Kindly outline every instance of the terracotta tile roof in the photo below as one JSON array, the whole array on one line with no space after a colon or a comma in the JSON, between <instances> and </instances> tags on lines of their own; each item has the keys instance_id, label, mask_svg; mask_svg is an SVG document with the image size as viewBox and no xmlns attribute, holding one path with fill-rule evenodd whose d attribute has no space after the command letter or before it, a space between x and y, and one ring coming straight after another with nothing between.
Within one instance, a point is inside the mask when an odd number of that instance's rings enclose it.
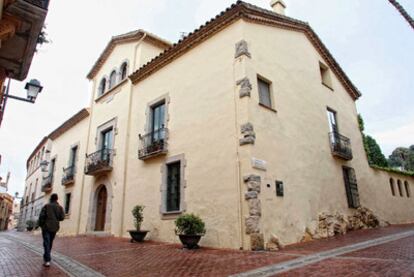
<instances>
[{"instance_id":1,"label":"terracotta tile roof","mask_svg":"<svg viewBox=\"0 0 414 277\"><path fill-rule=\"evenodd\" d=\"M66 121L60 126L51 133L50 133L48 137L52 140L55 140L64 133L81 121L85 118L89 116L89 109L85 108L84 108Z\"/></svg>"},{"instance_id":2,"label":"terracotta tile roof","mask_svg":"<svg viewBox=\"0 0 414 277\"><path fill-rule=\"evenodd\" d=\"M43 138L32 152L27 160L26 165L27 169L28 168L29 162L38 152L45 145L48 140L49 139L54 140L56 139L65 132L74 126L78 123L85 118L89 116L89 109L85 108L80 111L67 120L61 125L53 131L47 136Z\"/></svg>"},{"instance_id":3,"label":"terracotta tile roof","mask_svg":"<svg viewBox=\"0 0 414 277\"><path fill-rule=\"evenodd\" d=\"M139 30L132 31L121 35L113 36L104 49L88 74L86 78L90 79L94 78L96 74L100 69L110 55L113 50L117 44L131 42L140 40L143 36L149 42L155 45L163 48L167 48L171 46L171 43L151 33L145 31L141 29L137 29Z\"/></svg>"},{"instance_id":4,"label":"terracotta tile roof","mask_svg":"<svg viewBox=\"0 0 414 277\"><path fill-rule=\"evenodd\" d=\"M243 19L249 22L277 27L301 32L305 34L327 63L354 100L358 99L362 95L359 91L353 84L331 54L327 48L309 25L305 22L282 15L273 12L242 1L239 1L234 4L209 21L174 44L159 55L137 70L129 76L131 80L134 84L144 79L198 45L207 39L220 31L238 19Z\"/></svg>"}]
</instances>

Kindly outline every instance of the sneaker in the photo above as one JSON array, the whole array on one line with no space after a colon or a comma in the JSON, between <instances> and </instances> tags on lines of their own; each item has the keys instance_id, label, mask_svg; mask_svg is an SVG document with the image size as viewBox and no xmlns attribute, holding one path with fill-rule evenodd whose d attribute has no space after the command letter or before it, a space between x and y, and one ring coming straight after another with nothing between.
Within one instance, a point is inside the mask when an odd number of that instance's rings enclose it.
<instances>
[{"instance_id":1,"label":"sneaker","mask_svg":"<svg viewBox=\"0 0 414 277\"><path fill-rule=\"evenodd\" d=\"M50 262L45 262L44 265L46 267L50 267Z\"/></svg>"}]
</instances>

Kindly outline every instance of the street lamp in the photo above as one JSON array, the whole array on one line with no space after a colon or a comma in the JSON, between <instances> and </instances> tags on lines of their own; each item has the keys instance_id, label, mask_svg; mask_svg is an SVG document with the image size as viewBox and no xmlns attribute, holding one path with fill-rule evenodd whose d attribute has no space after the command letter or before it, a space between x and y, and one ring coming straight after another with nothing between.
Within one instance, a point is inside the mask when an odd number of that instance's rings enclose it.
<instances>
[{"instance_id":1,"label":"street lamp","mask_svg":"<svg viewBox=\"0 0 414 277\"><path fill-rule=\"evenodd\" d=\"M26 82L25 88L27 91L27 98L20 97L12 95L9 94L10 87L10 83L11 79L9 77L8 83L3 96L1 97L0 98L0 124L1 124L5 110L8 98L15 99L21 101L28 102L33 104L35 101L39 93L41 92L43 88L38 80L34 79L30 80L27 84Z\"/></svg>"},{"instance_id":2,"label":"street lamp","mask_svg":"<svg viewBox=\"0 0 414 277\"><path fill-rule=\"evenodd\" d=\"M43 88L38 80L34 79L30 80L27 84L26 82L25 88L27 91L27 98L24 98L12 95L9 94L10 80L9 78L9 81L6 92L4 96L6 98L10 98L14 99L31 103L34 103L36 99L38 94L42 91Z\"/></svg>"},{"instance_id":3,"label":"street lamp","mask_svg":"<svg viewBox=\"0 0 414 277\"><path fill-rule=\"evenodd\" d=\"M40 93L41 92L43 88L40 83L37 79L33 79L26 83L25 88L27 91L27 99L31 100L34 103L37 97L38 93Z\"/></svg>"}]
</instances>

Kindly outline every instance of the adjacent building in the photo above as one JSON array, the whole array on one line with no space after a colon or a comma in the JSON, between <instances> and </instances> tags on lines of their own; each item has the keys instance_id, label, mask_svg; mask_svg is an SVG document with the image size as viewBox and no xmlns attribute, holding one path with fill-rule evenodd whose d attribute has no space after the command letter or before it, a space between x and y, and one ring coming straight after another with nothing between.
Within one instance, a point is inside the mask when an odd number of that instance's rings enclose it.
<instances>
[{"instance_id":1,"label":"adjacent building","mask_svg":"<svg viewBox=\"0 0 414 277\"><path fill-rule=\"evenodd\" d=\"M131 209L138 204L145 206L143 228L150 230L150 239L170 242L177 241L174 231L174 220L183 213L196 213L206 222L207 232L202 241L202 245L239 249L260 249L275 236L284 244L299 242L307 230L315 226L321 213L351 215L360 206L370 208L381 220L393 223L414 222L413 175L393 173L371 167L368 163L359 129L355 102L361 95L308 23L284 16L284 1L272 1L273 12L239 1L174 45L150 33L139 30L112 38L87 76L92 83L91 99L87 114L70 119L70 128L60 128L49 136L50 148L48 176L53 175L53 180L45 193L57 192L68 216L62 226L62 234L101 234L127 236L127 230L133 228Z\"/></svg>"},{"instance_id":2,"label":"adjacent building","mask_svg":"<svg viewBox=\"0 0 414 277\"><path fill-rule=\"evenodd\" d=\"M43 40L42 34L42 30L47 13L49 4L49 0L4 0L0 2L0 95L0 126L1 124L7 99L4 96L4 92L3 87L7 78L22 81L26 79L38 43Z\"/></svg>"},{"instance_id":3,"label":"adjacent building","mask_svg":"<svg viewBox=\"0 0 414 277\"><path fill-rule=\"evenodd\" d=\"M10 195L6 193L0 193L0 231L4 231L9 229L9 226L11 222L11 218L13 209L13 204L14 198Z\"/></svg>"}]
</instances>

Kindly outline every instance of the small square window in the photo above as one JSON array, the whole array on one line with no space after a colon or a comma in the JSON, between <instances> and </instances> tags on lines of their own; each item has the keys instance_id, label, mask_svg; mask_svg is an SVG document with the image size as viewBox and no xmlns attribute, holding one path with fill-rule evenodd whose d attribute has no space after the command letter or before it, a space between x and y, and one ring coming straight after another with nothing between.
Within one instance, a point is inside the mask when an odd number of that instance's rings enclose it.
<instances>
[{"instance_id":1,"label":"small square window","mask_svg":"<svg viewBox=\"0 0 414 277\"><path fill-rule=\"evenodd\" d=\"M272 108L271 93L271 84L268 82L258 77L259 100L259 103L267 107Z\"/></svg>"},{"instance_id":2,"label":"small square window","mask_svg":"<svg viewBox=\"0 0 414 277\"><path fill-rule=\"evenodd\" d=\"M322 81L322 85L323 84L328 87L328 88L333 89L332 82L330 74L330 72L329 68L325 65L321 63L319 63L320 71Z\"/></svg>"}]
</instances>

